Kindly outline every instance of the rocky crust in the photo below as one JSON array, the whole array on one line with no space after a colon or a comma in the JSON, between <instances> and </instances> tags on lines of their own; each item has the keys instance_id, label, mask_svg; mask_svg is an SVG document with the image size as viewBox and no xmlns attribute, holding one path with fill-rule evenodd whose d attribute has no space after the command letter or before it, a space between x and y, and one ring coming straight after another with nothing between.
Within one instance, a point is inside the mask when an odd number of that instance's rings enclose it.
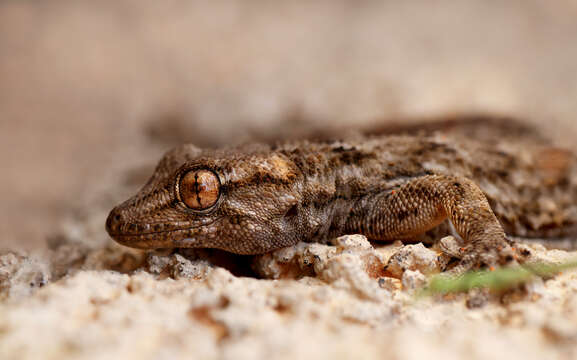
<instances>
[{"instance_id":1,"label":"rocky crust","mask_svg":"<svg viewBox=\"0 0 577 360\"><path fill-rule=\"evenodd\" d=\"M116 245L98 231L100 215L68 226L59 236L52 239L50 254L26 255L5 251L0 256L0 358L4 359L183 358L221 359L294 358L338 359L343 358L379 359L385 357L404 359L429 358L552 358L571 359L577 355L577 272L567 272L547 280L537 280L518 289L502 293L474 291L464 294L419 298L417 292L427 284L428 276L445 268L449 260L436 248L427 248L421 244L376 246L360 235L341 237L326 245L303 243L258 257L240 257L207 250L164 253L144 253ZM576 254L558 250L547 250L539 245L527 245L539 261L563 262Z\"/></svg>"}]
</instances>

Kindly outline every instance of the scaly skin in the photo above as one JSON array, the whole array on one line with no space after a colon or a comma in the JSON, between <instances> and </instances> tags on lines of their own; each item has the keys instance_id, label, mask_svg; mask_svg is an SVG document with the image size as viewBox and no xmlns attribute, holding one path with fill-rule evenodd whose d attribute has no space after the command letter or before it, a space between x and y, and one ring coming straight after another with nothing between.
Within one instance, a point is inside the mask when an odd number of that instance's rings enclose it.
<instances>
[{"instance_id":1,"label":"scaly skin","mask_svg":"<svg viewBox=\"0 0 577 360\"><path fill-rule=\"evenodd\" d=\"M572 154L530 141L510 139L488 143L449 135L434 134L429 136L386 136L330 142L292 142L274 146L260 145L211 151L183 145L167 153L144 188L132 198L112 210L106 222L107 232L122 245L143 249L166 248L216 248L239 254L260 254L303 241L322 241L345 234L360 233L372 240L387 241L412 238L449 219L464 241L462 262L466 267L482 265L493 266L514 261L514 254L504 229L513 236L562 236L574 232L577 222L577 162ZM218 197L192 198L194 206L218 199L207 209L192 209L183 202L179 181L188 171L207 170L215 174L220 185Z\"/></svg>"}]
</instances>

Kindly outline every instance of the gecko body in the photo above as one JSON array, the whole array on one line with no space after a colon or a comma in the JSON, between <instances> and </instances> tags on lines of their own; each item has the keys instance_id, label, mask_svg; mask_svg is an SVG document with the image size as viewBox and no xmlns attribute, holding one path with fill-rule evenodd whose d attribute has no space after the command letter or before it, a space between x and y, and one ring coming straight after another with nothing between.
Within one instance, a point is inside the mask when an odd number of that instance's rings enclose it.
<instances>
[{"instance_id":1,"label":"gecko body","mask_svg":"<svg viewBox=\"0 0 577 360\"><path fill-rule=\"evenodd\" d=\"M469 265L499 265L514 261L515 255L507 234L519 236L563 236L574 233L577 221L577 163L573 154L530 141L478 141L434 132L428 135L405 135L358 137L337 141L295 141L272 145L254 145L216 150L203 150L191 145L182 145L168 152L160 162L148 183L133 197L112 210L106 222L107 231L116 241L127 246L144 249L165 248L216 248L239 254L260 254L303 241L322 241L345 234L360 233L375 241L408 240L448 220L463 240L462 261Z\"/></svg>"}]
</instances>

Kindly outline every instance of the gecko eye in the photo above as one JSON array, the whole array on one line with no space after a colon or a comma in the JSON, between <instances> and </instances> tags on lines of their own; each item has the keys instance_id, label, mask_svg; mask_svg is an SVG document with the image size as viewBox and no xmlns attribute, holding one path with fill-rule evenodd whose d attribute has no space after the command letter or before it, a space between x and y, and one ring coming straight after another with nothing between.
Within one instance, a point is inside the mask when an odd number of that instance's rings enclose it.
<instances>
[{"instance_id":1,"label":"gecko eye","mask_svg":"<svg viewBox=\"0 0 577 360\"><path fill-rule=\"evenodd\" d=\"M196 210L204 210L214 205L218 200L220 192L220 182L216 174L209 170L192 170L182 176L179 183L179 189L180 197L184 204L190 208Z\"/></svg>"}]
</instances>

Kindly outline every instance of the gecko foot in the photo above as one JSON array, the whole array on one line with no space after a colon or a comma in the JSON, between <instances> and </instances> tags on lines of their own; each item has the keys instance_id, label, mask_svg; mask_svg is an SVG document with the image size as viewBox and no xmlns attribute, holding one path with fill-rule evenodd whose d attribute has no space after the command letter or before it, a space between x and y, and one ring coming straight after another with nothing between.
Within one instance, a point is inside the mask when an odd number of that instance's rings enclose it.
<instances>
[{"instance_id":1,"label":"gecko foot","mask_svg":"<svg viewBox=\"0 0 577 360\"><path fill-rule=\"evenodd\" d=\"M519 248L514 246L514 243L508 240L501 242L497 245L487 245L487 242L482 242L478 244L470 244L463 246L455 237L449 236L442 239L439 243L440 250L446 255L459 260L458 264L449 270L449 273L457 275L473 269L484 268L493 269L497 267L516 265L525 258L522 251L520 252Z\"/></svg>"}]
</instances>

